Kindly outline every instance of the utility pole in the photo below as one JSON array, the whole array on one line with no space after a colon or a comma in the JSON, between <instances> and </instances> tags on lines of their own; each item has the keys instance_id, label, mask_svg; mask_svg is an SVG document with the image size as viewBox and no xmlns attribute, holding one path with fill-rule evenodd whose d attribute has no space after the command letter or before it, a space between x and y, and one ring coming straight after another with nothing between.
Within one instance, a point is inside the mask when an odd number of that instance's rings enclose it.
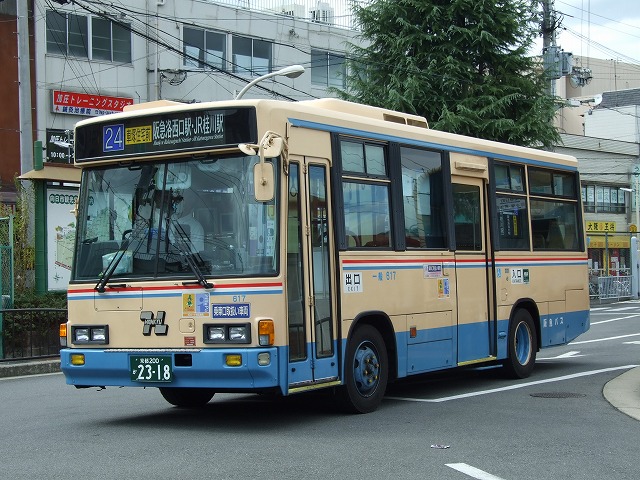
<instances>
[{"instance_id":1,"label":"utility pole","mask_svg":"<svg viewBox=\"0 0 640 480\"><path fill-rule=\"evenodd\" d=\"M31 67L29 41L29 11L28 2L17 0L16 2L17 28L18 60L19 104L20 128L20 174L30 171L33 167L33 123L31 99Z\"/></svg>"},{"instance_id":2,"label":"utility pole","mask_svg":"<svg viewBox=\"0 0 640 480\"><path fill-rule=\"evenodd\" d=\"M544 67L548 82L547 89L547 94L551 96L555 96L555 80L561 76L556 73L557 69L557 64L562 61L560 57L560 51L556 44L556 36L557 20L555 16L554 5L554 0L541 0L543 16L542 21L541 28L543 40L543 55Z\"/></svg>"}]
</instances>

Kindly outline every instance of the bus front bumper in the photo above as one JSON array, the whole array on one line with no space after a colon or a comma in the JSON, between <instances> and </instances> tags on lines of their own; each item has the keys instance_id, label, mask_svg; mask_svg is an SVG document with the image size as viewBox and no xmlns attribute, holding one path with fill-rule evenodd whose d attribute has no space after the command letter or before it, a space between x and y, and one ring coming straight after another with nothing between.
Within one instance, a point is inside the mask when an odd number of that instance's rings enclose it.
<instances>
[{"instance_id":1,"label":"bus front bumper","mask_svg":"<svg viewBox=\"0 0 640 480\"><path fill-rule=\"evenodd\" d=\"M83 387L98 386L119 386L197 388L210 388L222 391L246 391L268 389L279 386L278 379L279 352L276 347L270 348L240 348L177 350L141 350L77 349L62 349L60 353L61 369L65 375L67 384ZM144 371L140 371L141 364Z\"/></svg>"}]
</instances>

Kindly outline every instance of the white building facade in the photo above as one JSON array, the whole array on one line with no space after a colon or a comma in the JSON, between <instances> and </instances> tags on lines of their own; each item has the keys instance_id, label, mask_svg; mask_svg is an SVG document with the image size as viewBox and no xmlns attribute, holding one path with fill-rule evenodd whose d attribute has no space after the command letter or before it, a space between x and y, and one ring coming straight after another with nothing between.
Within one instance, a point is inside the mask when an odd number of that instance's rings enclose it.
<instances>
[{"instance_id":1,"label":"white building facade","mask_svg":"<svg viewBox=\"0 0 640 480\"><path fill-rule=\"evenodd\" d=\"M187 102L198 102L234 98L247 83L261 75L295 64L305 67L306 72L295 80L280 76L258 83L244 97L282 98L294 101L331 96L330 87L344 88L345 58L349 43L358 41L346 0L324 2L297 0L255 2L224 0L217 2L198 0L131 0L126 3L107 3L78 0L70 3L35 0L35 90L37 110L37 136L47 147L45 161L67 161L67 152L58 145L70 140L67 134L80 119L121 110L126 104L165 99Z\"/></svg>"}]
</instances>

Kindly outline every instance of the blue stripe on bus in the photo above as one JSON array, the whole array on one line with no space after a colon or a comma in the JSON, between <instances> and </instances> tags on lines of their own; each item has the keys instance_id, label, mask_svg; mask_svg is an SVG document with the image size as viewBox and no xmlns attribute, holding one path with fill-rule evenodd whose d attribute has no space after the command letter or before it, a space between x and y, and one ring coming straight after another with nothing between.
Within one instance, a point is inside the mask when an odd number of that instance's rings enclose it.
<instances>
[{"instance_id":1,"label":"blue stripe on bus","mask_svg":"<svg viewBox=\"0 0 640 480\"><path fill-rule=\"evenodd\" d=\"M456 147L449 145L406 138L393 135L375 133L373 132L350 128L298 119L292 118L287 119L293 126L354 136L363 137L385 141L393 141L405 144L434 149L445 150L453 152L476 155L487 156L496 159L515 161L537 166L551 167L562 170L573 171L577 171L577 167L561 165L554 163L507 155L475 149Z\"/></svg>"},{"instance_id":2,"label":"blue stripe on bus","mask_svg":"<svg viewBox=\"0 0 640 480\"><path fill-rule=\"evenodd\" d=\"M107 296L81 295L69 295L67 300L114 300L126 298L172 298L181 297L184 292L174 293L151 293L143 292L141 293L128 295L126 294ZM214 296L225 296L242 294L247 295L267 295L282 294L284 290L264 290L260 291L245 291L207 292Z\"/></svg>"}]
</instances>

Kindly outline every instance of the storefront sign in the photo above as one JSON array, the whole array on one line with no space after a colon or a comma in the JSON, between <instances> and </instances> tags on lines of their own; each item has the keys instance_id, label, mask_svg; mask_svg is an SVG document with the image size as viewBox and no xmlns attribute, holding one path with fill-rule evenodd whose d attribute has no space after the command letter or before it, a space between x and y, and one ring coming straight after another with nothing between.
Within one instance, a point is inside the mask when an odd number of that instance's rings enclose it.
<instances>
[{"instance_id":1,"label":"storefront sign","mask_svg":"<svg viewBox=\"0 0 640 480\"><path fill-rule=\"evenodd\" d=\"M71 159L71 153L73 149L72 144L72 131L61 129L46 129L46 161L53 163L73 163ZM69 146L65 146L66 143Z\"/></svg>"},{"instance_id":2,"label":"storefront sign","mask_svg":"<svg viewBox=\"0 0 640 480\"><path fill-rule=\"evenodd\" d=\"M53 113L67 114L89 116L97 116L121 112L125 106L133 104L133 98L117 97L71 92L56 90L52 90L53 99L52 104L52 109Z\"/></svg>"},{"instance_id":3,"label":"storefront sign","mask_svg":"<svg viewBox=\"0 0 640 480\"><path fill-rule=\"evenodd\" d=\"M586 233L593 232L616 232L616 222L602 221L586 221Z\"/></svg>"},{"instance_id":4,"label":"storefront sign","mask_svg":"<svg viewBox=\"0 0 640 480\"><path fill-rule=\"evenodd\" d=\"M603 248L630 248L630 235L606 235L602 234L600 235L588 235L588 249Z\"/></svg>"}]
</instances>

